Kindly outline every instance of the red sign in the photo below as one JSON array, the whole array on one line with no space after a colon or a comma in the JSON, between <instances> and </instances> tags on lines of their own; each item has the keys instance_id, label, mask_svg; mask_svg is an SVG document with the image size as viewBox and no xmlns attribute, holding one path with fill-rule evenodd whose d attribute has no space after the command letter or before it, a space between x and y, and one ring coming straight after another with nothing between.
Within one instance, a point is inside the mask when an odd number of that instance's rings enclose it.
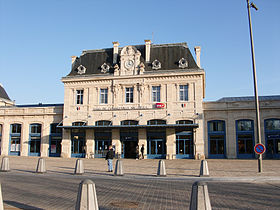
<instances>
[{"instance_id":1,"label":"red sign","mask_svg":"<svg viewBox=\"0 0 280 210\"><path fill-rule=\"evenodd\" d=\"M256 144L254 148L255 153L259 154L263 154L265 151L266 150L264 145L262 144Z\"/></svg>"},{"instance_id":2,"label":"red sign","mask_svg":"<svg viewBox=\"0 0 280 210\"><path fill-rule=\"evenodd\" d=\"M156 103L156 108L164 108L165 106L165 104L163 103Z\"/></svg>"}]
</instances>

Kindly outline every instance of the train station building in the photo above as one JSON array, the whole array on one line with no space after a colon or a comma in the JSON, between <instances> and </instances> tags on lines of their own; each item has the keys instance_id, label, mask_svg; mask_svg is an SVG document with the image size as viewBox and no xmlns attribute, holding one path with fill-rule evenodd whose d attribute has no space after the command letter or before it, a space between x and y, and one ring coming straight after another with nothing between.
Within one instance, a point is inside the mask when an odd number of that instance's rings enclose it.
<instances>
[{"instance_id":1,"label":"train station building","mask_svg":"<svg viewBox=\"0 0 280 210\"><path fill-rule=\"evenodd\" d=\"M256 134L256 121L253 97L226 97L216 101L204 102L205 92L205 72L200 65L200 47L195 47L195 59L186 43L164 44L152 44L150 40L145 40L145 44L141 45L119 47L119 42L113 42L112 48L96 50L86 50L78 57L72 55L72 65L70 73L61 79L64 84L64 104L15 105L8 96L4 88L0 85L0 127L1 155L66 157L103 158L108 150L108 145L113 145L116 155L125 158L137 158L140 148L144 146L144 155L146 159L154 158L169 159L188 158L192 159L211 158L256 158L252 148L257 143ZM280 96L265 96L260 98L261 131L263 144L267 146L266 158L280 158Z\"/></svg>"}]
</instances>

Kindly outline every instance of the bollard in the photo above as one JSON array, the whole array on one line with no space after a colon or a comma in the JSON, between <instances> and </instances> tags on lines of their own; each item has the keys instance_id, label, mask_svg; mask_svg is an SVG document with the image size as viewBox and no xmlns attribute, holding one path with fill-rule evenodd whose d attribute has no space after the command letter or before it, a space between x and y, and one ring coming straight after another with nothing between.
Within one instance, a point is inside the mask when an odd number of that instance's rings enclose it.
<instances>
[{"instance_id":1,"label":"bollard","mask_svg":"<svg viewBox=\"0 0 280 210\"><path fill-rule=\"evenodd\" d=\"M95 185L91 180L87 179L85 180L84 180L79 184L79 188L77 198L75 210L97 210L99 209L97 199Z\"/></svg>"},{"instance_id":2,"label":"bollard","mask_svg":"<svg viewBox=\"0 0 280 210\"><path fill-rule=\"evenodd\" d=\"M40 158L39 157L38 162L36 170L36 173L45 173L46 172L45 159L44 158Z\"/></svg>"},{"instance_id":3,"label":"bollard","mask_svg":"<svg viewBox=\"0 0 280 210\"><path fill-rule=\"evenodd\" d=\"M157 176L166 176L166 173L165 164L164 160L160 160L159 163L158 167Z\"/></svg>"},{"instance_id":4,"label":"bollard","mask_svg":"<svg viewBox=\"0 0 280 210\"><path fill-rule=\"evenodd\" d=\"M74 173L76 175L82 175L84 173L84 169L83 162L81 159L77 159Z\"/></svg>"},{"instance_id":5,"label":"bollard","mask_svg":"<svg viewBox=\"0 0 280 210\"><path fill-rule=\"evenodd\" d=\"M203 182L197 181L199 182L195 182L192 186L192 189L190 206L189 210L210 210L212 209L208 192L207 184L204 182Z\"/></svg>"},{"instance_id":6,"label":"bollard","mask_svg":"<svg viewBox=\"0 0 280 210\"><path fill-rule=\"evenodd\" d=\"M206 160L202 160L201 163L200 171L200 175L198 176L203 177L208 177L209 175L208 165Z\"/></svg>"},{"instance_id":7,"label":"bollard","mask_svg":"<svg viewBox=\"0 0 280 210\"><path fill-rule=\"evenodd\" d=\"M9 162L9 158L7 157L3 157L2 160L1 168L1 172L6 172L10 171Z\"/></svg>"},{"instance_id":8,"label":"bollard","mask_svg":"<svg viewBox=\"0 0 280 210\"><path fill-rule=\"evenodd\" d=\"M119 176L123 176L124 175L123 170L122 164L122 160L118 159L116 162L115 170L114 175Z\"/></svg>"}]
</instances>

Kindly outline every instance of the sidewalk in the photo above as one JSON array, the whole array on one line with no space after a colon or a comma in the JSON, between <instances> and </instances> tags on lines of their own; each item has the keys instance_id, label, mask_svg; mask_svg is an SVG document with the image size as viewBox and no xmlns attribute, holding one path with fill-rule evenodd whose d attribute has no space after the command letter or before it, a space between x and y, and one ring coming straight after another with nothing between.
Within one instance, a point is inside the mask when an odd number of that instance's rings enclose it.
<instances>
[{"instance_id":1,"label":"sidewalk","mask_svg":"<svg viewBox=\"0 0 280 210\"><path fill-rule=\"evenodd\" d=\"M245 160L211 159L207 159L210 177L249 177L256 176L260 177L265 176L280 177L280 160L263 160L263 172L258 174L258 164L257 160ZM197 160L181 159L175 160L165 160L166 170L168 177L196 177L199 175L200 165L201 161ZM158 164L159 160L153 159L142 160L122 159L123 163L123 168L125 175L154 176L157 172ZM73 174L77 158L56 158L46 157L46 165L47 173L56 173ZM21 157L9 156L11 171L34 172L36 168L39 157ZM103 159L99 159L82 159L84 163L85 173L93 173L102 175L110 174L107 170L107 162ZM113 160L113 166L115 167L116 160Z\"/></svg>"}]
</instances>

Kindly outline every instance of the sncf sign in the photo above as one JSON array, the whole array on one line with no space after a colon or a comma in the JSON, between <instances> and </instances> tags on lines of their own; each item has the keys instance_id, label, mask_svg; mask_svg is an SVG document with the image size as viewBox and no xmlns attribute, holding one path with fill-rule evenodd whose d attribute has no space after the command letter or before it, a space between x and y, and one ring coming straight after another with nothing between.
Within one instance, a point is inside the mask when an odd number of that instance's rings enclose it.
<instances>
[{"instance_id":1,"label":"sncf sign","mask_svg":"<svg viewBox=\"0 0 280 210\"><path fill-rule=\"evenodd\" d=\"M155 107L158 108L164 108L165 106L165 104L163 103L156 103Z\"/></svg>"}]
</instances>

